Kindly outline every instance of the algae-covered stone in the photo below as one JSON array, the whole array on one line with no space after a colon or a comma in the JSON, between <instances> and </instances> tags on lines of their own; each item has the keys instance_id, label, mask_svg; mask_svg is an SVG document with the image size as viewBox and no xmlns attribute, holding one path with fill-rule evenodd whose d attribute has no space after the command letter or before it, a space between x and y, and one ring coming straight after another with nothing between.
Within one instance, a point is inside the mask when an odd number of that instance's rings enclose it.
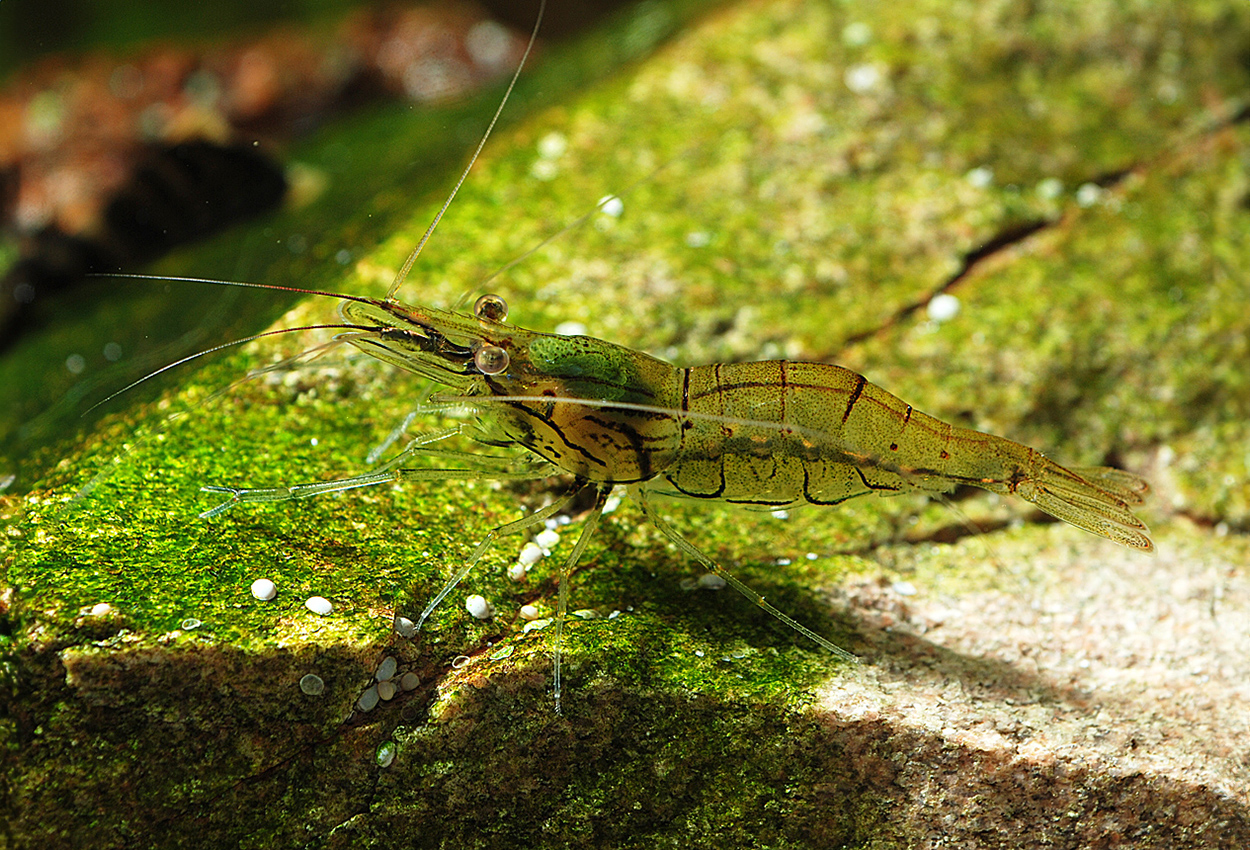
<instances>
[{"instance_id":1,"label":"algae-covered stone","mask_svg":"<svg viewBox=\"0 0 1250 850\"><path fill-rule=\"evenodd\" d=\"M685 535L789 615L862 658L855 667L835 660L732 594L699 592L700 568L671 547L628 502L605 519L572 580L568 606L606 615L565 623L564 717L550 702L552 628L530 628L556 609L557 556L508 577L520 540L494 547L461 586L495 606L489 621L446 603L410 638L417 613L490 530L561 495L558 482L522 488L471 480L367 489L294 504L241 506L208 522L201 486L278 486L352 475L422 397L421 385L367 360L286 364L201 405L249 369L276 364L311 343L306 336L271 338L180 376L175 387L117 408L64 457L5 497L3 644L6 839L18 846L394 846L667 846L1247 846L1250 838L1244 683L1250 675L1248 293L1243 246L1250 244L1245 114L1250 8L1221 2L824 3L772 0L719 6L649 57L498 132L399 296L448 308L487 275L583 214L588 218L488 284L507 298L510 320L546 332L562 324L684 364L782 357L840 362L930 414L1029 444L1068 464L1119 464L1150 477L1156 491L1146 510L1160 553L1145 557L986 494L947 505L880 499L774 517L702 502L659 506ZM235 276L213 256L264 269L265 281L381 294L443 198L386 188L374 208L320 210L313 260L350 246L354 262L286 272L256 245L299 224L287 217L178 261L177 273ZM556 51L539 78L612 43L647 44L669 15L664 4L641 4L608 33ZM317 299L293 308L283 326L336 323L332 307ZM388 656L403 673L390 701L378 696L375 672ZM332 617L310 617L300 602L314 592L336 601ZM354 241L375 214L389 223L380 247ZM259 572L284 590L261 606L248 589ZM315 699L298 689L311 668L325 685ZM433 412L419 418L432 433L459 420ZM387 119L363 119L375 150ZM620 198L619 216L594 210L607 193ZM325 145L353 151L353 127Z\"/></svg>"}]
</instances>

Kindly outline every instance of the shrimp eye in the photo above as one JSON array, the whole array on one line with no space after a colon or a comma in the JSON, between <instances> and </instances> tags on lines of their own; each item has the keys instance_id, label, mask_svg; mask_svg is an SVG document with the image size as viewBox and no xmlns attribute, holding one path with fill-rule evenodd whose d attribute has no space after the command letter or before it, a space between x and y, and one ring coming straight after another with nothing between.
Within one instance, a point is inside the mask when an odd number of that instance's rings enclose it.
<instances>
[{"instance_id":1,"label":"shrimp eye","mask_svg":"<svg viewBox=\"0 0 1250 850\"><path fill-rule=\"evenodd\" d=\"M507 315L507 305L503 298L494 294L484 294L475 303L473 310L475 316L480 319L484 319L496 322L503 322Z\"/></svg>"},{"instance_id":2,"label":"shrimp eye","mask_svg":"<svg viewBox=\"0 0 1250 850\"><path fill-rule=\"evenodd\" d=\"M490 345L486 345L476 351L474 355L474 364L479 371L487 375L495 375L504 371L508 368L510 360L508 353L501 347Z\"/></svg>"}]
</instances>

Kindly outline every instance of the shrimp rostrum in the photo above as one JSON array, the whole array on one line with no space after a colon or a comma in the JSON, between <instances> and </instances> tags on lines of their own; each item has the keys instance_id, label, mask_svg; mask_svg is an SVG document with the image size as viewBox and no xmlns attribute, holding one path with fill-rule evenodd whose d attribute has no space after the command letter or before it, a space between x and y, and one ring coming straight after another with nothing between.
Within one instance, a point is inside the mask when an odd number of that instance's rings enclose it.
<instances>
[{"instance_id":1,"label":"shrimp rostrum","mask_svg":"<svg viewBox=\"0 0 1250 850\"><path fill-rule=\"evenodd\" d=\"M335 481L259 490L208 488L232 496L208 516L240 501L280 501L390 481L465 478L533 479L561 472L574 476L576 488L592 487L596 499L579 538L561 569L555 635L555 691L559 702L559 641L567 600L567 580L597 525L612 487L625 484L651 522L682 550L776 616L839 656L851 656L780 612L736 580L664 521L648 501L655 494L759 506L835 505L860 495L948 491L963 484L1027 500L1048 514L1113 541L1145 552L1154 548L1146 526L1132 512L1149 488L1138 476L1109 467L1065 468L1029 447L993 435L951 425L923 413L850 370L833 365L782 360L681 367L596 338L539 333L506 324L506 304L496 295L479 298L472 316L385 300L347 297L341 311L351 330L341 338L372 356L428 378L452 390L440 399L478 410L477 439L490 445L523 447L520 459L438 449L431 444L467 428L463 426L412 441L396 458L367 474ZM560 501L491 532L422 613L417 628L470 570L496 537L533 527L567 506ZM458 461L460 469L407 468L404 463L420 452Z\"/></svg>"}]
</instances>

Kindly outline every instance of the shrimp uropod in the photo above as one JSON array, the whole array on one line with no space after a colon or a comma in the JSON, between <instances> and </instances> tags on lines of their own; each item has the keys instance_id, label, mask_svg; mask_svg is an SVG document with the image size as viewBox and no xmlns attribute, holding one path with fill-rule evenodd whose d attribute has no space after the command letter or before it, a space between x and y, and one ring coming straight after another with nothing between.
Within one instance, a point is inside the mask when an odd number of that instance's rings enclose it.
<instances>
[{"instance_id":1,"label":"shrimp uropod","mask_svg":"<svg viewBox=\"0 0 1250 850\"><path fill-rule=\"evenodd\" d=\"M1065 468L1031 448L1000 437L948 424L921 412L852 371L834 365L781 360L680 367L628 348L588 336L556 336L507 324L503 298L485 294L468 315L384 299L346 297L340 311L348 330L341 339L374 357L434 381L451 391L433 400L477 409L478 421L413 440L400 454L368 473L337 480L266 489L204 488L230 497L203 516L215 516L238 502L283 501L388 482L477 478L531 480L562 472L573 476L575 485L568 498L491 531L422 611L416 629L472 569L496 538L534 527L561 511L584 486L594 490L593 507L573 548L560 569L553 652L555 706L560 710L560 648L569 578L599 522L610 490L624 484L652 523L683 552L720 575L755 602L837 656L854 657L788 617L730 575L659 516L651 505L650 496L673 496L779 508L804 504L834 505L860 495L949 491L962 484L1026 499L1050 515L1118 543L1146 552L1154 549L1146 526L1132 511L1149 489L1144 479L1109 467ZM510 455L480 455L434 448L435 442L463 432L493 446L525 449ZM458 468L411 468L404 463L418 454L442 455L464 465Z\"/></svg>"}]
</instances>

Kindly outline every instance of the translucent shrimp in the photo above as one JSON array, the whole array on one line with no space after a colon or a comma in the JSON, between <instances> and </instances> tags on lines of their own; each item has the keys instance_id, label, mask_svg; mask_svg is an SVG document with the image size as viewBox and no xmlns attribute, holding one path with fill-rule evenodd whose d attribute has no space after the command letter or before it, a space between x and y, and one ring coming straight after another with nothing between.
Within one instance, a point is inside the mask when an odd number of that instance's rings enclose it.
<instances>
[{"instance_id":1,"label":"translucent shrimp","mask_svg":"<svg viewBox=\"0 0 1250 850\"><path fill-rule=\"evenodd\" d=\"M920 412L858 374L835 365L785 361L679 367L631 349L587 336L555 336L506 324L506 303L496 295L480 297L471 316L387 300L345 297L341 312L350 331L341 338L372 356L432 380L453 391L434 400L476 408L478 421L412 441L395 459L363 475L331 481L268 489L205 488L231 497L204 515L212 517L238 502L279 501L395 481L466 478L535 479L563 471L595 493L594 505L573 549L560 570L554 651L554 685L557 710L560 704L560 642L567 605L567 582L601 517L608 493L615 485L626 485L652 523L687 555L717 573L767 611L841 658L854 657L785 615L737 581L657 515L649 500L653 494L778 508L803 504L835 505L859 495L949 491L962 484L1025 499L1054 517L1141 552L1154 549L1145 524L1131 511L1149 489L1145 481L1127 472L1107 467L1065 468L1033 449L1003 438L951 425ZM528 529L561 511L567 500L491 531L422 612L417 629L498 537ZM435 449L436 441L471 429L483 444L526 449L508 457ZM420 452L460 463L460 468L420 469L403 465Z\"/></svg>"}]
</instances>

